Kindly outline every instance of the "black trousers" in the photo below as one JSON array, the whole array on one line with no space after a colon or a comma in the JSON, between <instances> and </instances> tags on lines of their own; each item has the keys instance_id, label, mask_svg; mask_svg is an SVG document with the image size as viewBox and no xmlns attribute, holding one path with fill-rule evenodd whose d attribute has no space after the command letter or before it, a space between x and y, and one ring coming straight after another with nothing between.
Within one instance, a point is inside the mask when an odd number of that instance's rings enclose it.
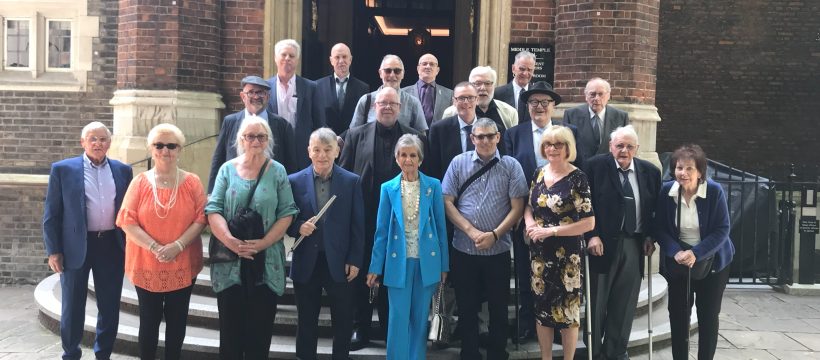
<instances>
[{"instance_id":1,"label":"black trousers","mask_svg":"<svg viewBox=\"0 0 820 360\"><path fill-rule=\"evenodd\" d=\"M705 278L701 280L692 280L690 291L688 295L689 300L687 308L686 277L667 278L669 285L668 307L671 330L673 358L677 360L683 360L688 359L689 348L687 342L691 312L691 307L694 302L697 306L698 326L698 360L712 360L714 356L718 338L719 322L719 315L721 308L723 294L729 277L729 266L720 271L711 273ZM675 261L670 259L666 261Z\"/></svg>"},{"instance_id":2,"label":"black trousers","mask_svg":"<svg viewBox=\"0 0 820 360\"><path fill-rule=\"evenodd\" d=\"M318 318L321 307L322 289L326 290L330 303L333 338L333 348L332 359L348 359L351 333L353 325L352 292L352 285L347 282L335 282L330 274L324 252L319 252L313 271L308 282L302 283L294 282L295 295L298 317L298 322L296 342L296 355L299 360L313 360L317 359Z\"/></svg>"},{"instance_id":3,"label":"black trousers","mask_svg":"<svg viewBox=\"0 0 820 360\"><path fill-rule=\"evenodd\" d=\"M370 304L370 289L366 284L366 278L370 264L375 230L375 224L367 223L366 229L363 263L362 267L358 275L351 283L353 290L355 314L354 315L354 328L363 336L370 337L370 331L372 324L372 318L374 305L377 309L380 328L384 333L385 337L388 326L389 311L388 313L389 303L387 293L387 286L378 286L378 297L375 304ZM375 213L373 217L375 220Z\"/></svg>"},{"instance_id":4,"label":"black trousers","mask_svg":"<svg viewBox=\"0 0 820 360\"><path fill-rule=\"evenodd\" d=\"M182 345L186 332L187 319L189 306L193 285L188 287L168 292L153 292L135 286L139 303L139 313L140 321L138 338L139 342L139 353L141 359L156 359L160 324L164 316L166 322L165 335L165 354L164 359L169 360L180 359Z\"/></svg>"},{"instance_id":5,"label":"black trousers","mask_svg":"<svg viewBox=\"0 0 820 360\"><path fill-rule=\"evenodd\" d=\"M278 296L265 284L256 286L250 294L240 285L236 285L217 293L219 317L220 343L220 360L247 360L268 359L269 351L277 307Z\"/></svg>"},{"instance_id":6,"label":"black trousers","mask_svg":"<svg viewBox=\"0 0 820 360\"><path fill-rule=\"evenodd\" d=\"M479 339L478 314L481 308L482 298L486 298L488 302L489 318L489 343L487 347L487 353L488 359L493 360L499 359L504 360L509 357L506 349L508 334L508 304L510 287L509 283L511 272L510 253L506 252L497 255L487 256L471 255L455 250L452 254L453 263L451 267L457 302L461 335L461 359L468 360L474 360L482 358L479 352Z\"/></svg>"}]
</instances>

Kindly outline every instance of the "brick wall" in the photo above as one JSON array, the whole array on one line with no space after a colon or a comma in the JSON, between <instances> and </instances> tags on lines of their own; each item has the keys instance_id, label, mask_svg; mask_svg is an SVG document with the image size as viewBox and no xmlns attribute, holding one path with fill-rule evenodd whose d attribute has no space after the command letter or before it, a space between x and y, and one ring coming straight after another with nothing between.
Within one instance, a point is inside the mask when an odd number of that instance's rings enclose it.
<instances>
[{"instance_id":1,"label":"brick wall","mask_svg":"<svg viewBox=\"0 0 820 360\"><path fill-rule=\"evenodd\" d=\"M238 111L244 107L239 96L241 78L247 75L256 75L263 76L263 62L264 56L272 56L272 54L263 54L264 8L264 2L256 0L226 0L222 2L222 10L221 49L222 58L220 87L227 113Z\"/></svg>"},{"instance_id":2,"label":"brick wall","mask_svg":"<svg viewBox=\"0 0 820 360\"><path fill-rule=\"evenodd\" d=\"M50 274L46 259L42 237L41 222L43 211L43 202L46 190L45 186L0 186L0 228L4 229L0 233L0 284L33 284Z\"/></svg>"},{"instance_id":3,"label":"brick wall","mask_svg":"<svg viewBox=\"0 0 820 360\"><path fill-rule=\"evenodd\" d=\"M556 0L512 0L512 9L510 39L510 43L543 44L554 43L555 37L555 18Z\"/></svg>"},{"instance_id":4,"label":"brick wall","mask_svg":"<svg viewBox=\"0 0 820 360\"><path fill-rule=\"evenodd\" d=\"M657 106L663 121L659 124L657 142L658 152L671 151L685 141L700 143L709 157L735 167L772 178L784 180L789 163L796 163L799 178L814 180L820 173L820 145L817 115L820 111L820 16L820 1L800 0L775 3L763 0L714 0L704 1L667 0L661 2L660 17L661 25L658 57Z\"/></svg>"}]
</instances>

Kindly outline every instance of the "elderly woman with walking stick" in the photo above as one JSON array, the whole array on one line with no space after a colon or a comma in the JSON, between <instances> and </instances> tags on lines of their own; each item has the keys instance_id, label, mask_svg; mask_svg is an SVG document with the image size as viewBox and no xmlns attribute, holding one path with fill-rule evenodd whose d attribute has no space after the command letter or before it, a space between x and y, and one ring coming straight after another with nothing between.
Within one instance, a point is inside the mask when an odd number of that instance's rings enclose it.
<instances>
[{"instance_id":1,"label":"elderly woman with walking stick","mask_svg":"<svg viewBox=\"0 0 820 360\"><path fill-rule=\"evenodd\" d=\"M689 350L689 329L692 299L696 302L699 325L698 360L713 360L717 343L720 311L723 293L729 277L729 269L735 250L729 235L730 223L726 197L720 185L706 178L707 157L699 145L684 145L676 150L671 157L670 168L674 172L675 180L665 183L660 192L656 209L656 237L661 247L663 274L669 284L668 306L671 329L673 358L677 360L687 359Z\"/></svg>"}]
</instances>

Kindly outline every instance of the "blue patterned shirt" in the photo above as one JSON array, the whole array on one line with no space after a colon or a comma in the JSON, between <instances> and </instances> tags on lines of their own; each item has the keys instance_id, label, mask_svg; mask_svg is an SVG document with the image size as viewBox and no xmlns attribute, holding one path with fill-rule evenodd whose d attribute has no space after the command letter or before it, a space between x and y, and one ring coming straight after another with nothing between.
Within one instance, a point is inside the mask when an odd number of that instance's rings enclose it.
<instances>
[{"instance_id":1,"label":"blue patterned shirt","mask_svg":"<svg viewBox=\"0 0 820 360\"><path fill-rule=\"evenodd\" d=\"M516 160L509 156L502 156L496 151L494 157L499 159L499 163L473 182L457 200L457 207L462 216L466 219L476 228L482 231L489 232L498 227L511 210L511 199L527 197L529 191L522 168ZM451 162L442 182L443 195L456 196L460 187L471 175L475 173L485 165L475 151L467 151L455 157ZM512 243L509 232L500 236L498 241L490 248L485 250L478 250L473 241L465 233L456 227L453 238L453 245L455 249L467 254L487 256L500 254L509 251Z\"/></svg>"}]
</instances>

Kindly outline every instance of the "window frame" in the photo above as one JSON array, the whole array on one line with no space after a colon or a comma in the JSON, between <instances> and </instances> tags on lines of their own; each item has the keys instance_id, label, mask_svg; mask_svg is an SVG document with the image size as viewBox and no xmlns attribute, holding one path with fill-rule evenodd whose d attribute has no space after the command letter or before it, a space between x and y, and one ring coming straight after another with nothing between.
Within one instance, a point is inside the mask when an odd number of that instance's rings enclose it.
<instances>
[{"instance_id":1,"label":"window frame","mask_svg":"<svg viewBox=\"0 0 820 360\"><path fill-rule=\"evenodd\" d=\"M0 70L5 71L12 71L25 72L34 70L36 67L36 49L32 52L33 32L36 36L36 24L32 27L33 19L26 17L21 17L16 16L12 17L2 17L2 30L0 30L0 40L3 46L3 58L1 63L0 61ZM8 66L9 54L9 44L7 36L8 26L8 21L24 21L28 22L28 46L27 44L28 52L28 66L24 67L14 67Z\"/></svg>"},{"instance_id":2,"label":"window frame","mask_svg":"<svg viewBox=\"0 0 820 360\"><path fill-rule=\"evenodd\" d=\"M75 22L71 19L65 18L44 18L44 37L43 46L45 47L44 56L44 72L73 72L75 65L75 55L74 50L75 46L75 31L74 26ZM69 22L70 39L69 62L69 67L65 68L57 67L49 67L49 61L51 50L49 38L50 36L50 30L49 25L53 22Z\"/></svg>"}]
</instances>

